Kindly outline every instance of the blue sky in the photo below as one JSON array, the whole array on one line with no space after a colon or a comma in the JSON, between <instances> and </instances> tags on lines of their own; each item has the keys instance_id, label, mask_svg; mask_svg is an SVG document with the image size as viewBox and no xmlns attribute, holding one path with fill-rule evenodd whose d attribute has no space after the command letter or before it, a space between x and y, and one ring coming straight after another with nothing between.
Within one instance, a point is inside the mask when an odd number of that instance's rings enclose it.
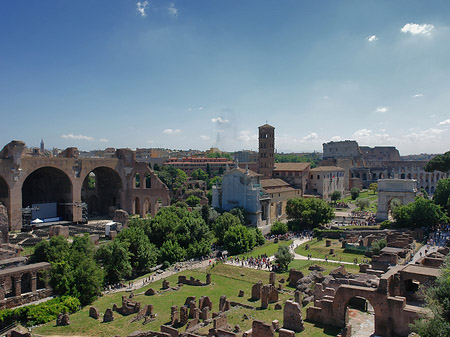
<instances>
[{"instance_id":1,"label":"blue sky","mask_svg":"<svg viewBox=\"0 0 450 337\"><path fill-rule=\"evenodd\" d=\"M47 148L76 146L83 150L110 147L160 147L182 149L206 149L214 145L224 150L257 149L257 127L267 122L276 127L276 146L278 151L321 151L323 141L355 139L362 145L396 145L402 154L427 152L438 153L450 150L450 1L401 1L229 0L190 0L166 1L160 0L70 1L62 0L24 1L2 0L0 6L0 147L14 139L25 141L28 146L37 146L43 137Z\"/></svg>"}]
</instances>

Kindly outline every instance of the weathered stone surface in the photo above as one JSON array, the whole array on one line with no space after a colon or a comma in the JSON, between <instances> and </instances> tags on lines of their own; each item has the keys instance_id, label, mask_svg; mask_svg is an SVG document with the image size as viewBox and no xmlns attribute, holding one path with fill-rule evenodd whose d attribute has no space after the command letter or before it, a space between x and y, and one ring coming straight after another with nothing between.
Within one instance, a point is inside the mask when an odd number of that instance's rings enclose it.
<instances>
[{"instance_id":1,"label":"weathered stone surface","mask_svg":"<svg viewBox=\"0 0 450 337\"><path fill-rule=\"evenodd\" d=\"M216 331L217 337L236 337L236 333L232 332L222 329L217 329Z\"/></svg>"},{"instance_id":2,"label":"weathered stone surface","mask_svg":"<svg viewBox=\"0 0 450 337\"><path fill-rule=\"evenodd\" d=\"M221 314L213 319L213 328L216 329L222 328L226 328L228 327L227 318L226 314Z\"/></svg>"},{"instance_id":3,"label":"weathered stone surface","mask_svg":"<svg viewBox=\"0 0 450 337\"><path fill-rule=\"evenodd\" d=\"M59 326L65 326L70 325L69 315L65 313L61 313L57 315L56 325Z\"/></svg>"},{"instance_id":4,"label":"weathered stone surface","mask_svg":"<svg viewBox=\"0 0 450 337\"><path fill-rule=\"evenodd\" d=\"M124 296L122 296L122 307L118 308L117 306L113 306L113 310L118 312L123 315L128 315L132 314L137 313L139 312L141 307L141 303L128 299Z\"/></svg>"},{"instance_id":5,"label":"weathered stone surface","mask_svg":"<svg viewBox=\"0 0 450 337\"><path fill-rule=\"evenodd\" d=\"M343 265L341 265L341 266L335 269L330 272L330 275L336 278L340 278L343 277L348 274L348 273Z\"/></svg>"},{"instance_id":6,"label":"weathered stone surface","mask_svg":"<svg viewBox=\"0 0 450 337\"><path fill-rule=\"evenodd\" d=\"M283 328L286 329L292 330L296 332L300 332L304 330L300 304L289 300L285 304L283 314Z\"/></svg>"},{"instance_id":7,"label":"weathered stone surface","mask_svg":"<svg viewBox=\"0 0 450 337\"><path fill-rule=\"evenodd\" d=\"M161 332L169 334L172 337L178 337L179 335L179 334L178 330L169 326L165 325L161 325L160 328Z\"/></svg>"},{"instance_id":8,"label":"weathered stone surface","mask_svg":"<svg viewBox=\"0 0 450 337\"><path fill-rule=\"evenodd\" d=\"M294 298L296 303L302 304L302 293L298 290L297 289L294 293Z\"/></svg>"},{"instance_id":9,"label":"weathered stone surface","mask_svg":"<svg viewBox=\"0 0 450 337\"><path fill-rule=\"evenodd\" d=\"M187 306L184 306L180 307L180 324L182 325L186 324L189 318L189 308Z\"/></svg>"},{"instance_id":10,"label":"weathered stone surface","mask_svg":"<svg viewBox=\"0 0 450 337\"><path fill-rule=\"evenodd\" d=\"M241 329L239 325L237 323L234 327L233 332L237 333L241 332Z\"/></svg>"},{"instance_id":11,"label":"weathered stone surface","mask_svg":"<svg viewBox=\"0 0 450 337\"><path fill-rule=\"evenodd\" d=\"M0 223L1 239L0 243L8 243L9 222L8 217L7 209L0 201Z\"/></svg>"},{"instance_id":12,"label":"weathered stone surface","mask_svg":"<svg viewBox=\"0 0 450 337\"><path fill-rule=\"evenodd\" d=\"M155 290L151 288L150 287L147 291L146 289L145 295L148 296L152 296L156 294Z\"/></svg>"},{"instance_id":13,"label":"weathered stone surface","mask_svg":"<svg viewBox=\"0 0 450 337\"><path fill-rule=\"evenodd\" d=\"M210 312L209 307L206 307L202 309L201 314L201 319L204 321L206 321L210 319Z\"/></svg>"},{"instance_id":14,"label":"weathered stone surface","mask_svg":"<svg viewBox=\"0 0 450 337\"><path fill-rule=\"evenodd\" d=\"M190 318L195 319L199 319L200 317L200 312L199 308L195 307L195 308L190 309L189 316Z\"/></svg>"},{"instance_id":15,"label":"weathered stone surface","mask_svg":"<svg viewBox=\"0 0 450 337\"><path fill-rule=\"evenodd\" d=\"M116 209L114 212L113 222L118 222L125 226L126 225L127 225L129 219L129 215L125 210L121 209Z\"/></svg>"},{"instance_id":16,"label":"weathered stone surface","mask_svg":"<svg viewBox=\"0 0 450 337\"><path fill-rule=\"evenodd\" d=\"M171 309L171 325L175 325L179 323L179 318L178 307L176 306L172 306Z\"/></svg>"},{"instance_id":17,"label":"weathered stone surface","mask_svg":"<svg viewBox=\"0 0 450 337\"><path fill-rule=\"evenodd\" d=\"M294 331L282 328L283 329L279 329L279 337L295 337L295 333Z\"/></svg>"},{"instance_id":18,"label":"weathered stone surface","mask_svg":"<svg viewBox=\"0 0 450 337\"><path fill-rule=\"evenodd\" d=\"M265 285L262 287L261 296L261 308L265 309L268 307L269 301L269 297L270 285Z\"/></svg>"},{"instance_id":19,"label":"weathered stone surface","mask_svg":"<svg viewBox=\"0 0 450 337\"><path fill-rule=\"evenodd\" d=\"M325 243L325 247L330 247L331 245L331 240L329 240L327 239Z\"/></svg>"},{"instance_id":20,"label":"weathered stone surface","mask_svg":"<svg viewBox=\"0 0 450 337\"><path fill-rule=\"evenodd\" d=\"M278 290L272 285L269 286L268 302L270 303L274 303L278 301L279 295Z\"/></svg>"},{"instance_id":21,"label":"weathered stone surface","mask_svg":"<svg viewBox=\"0 0 450 337\"><path fill-rule=\"evenodd\" d=\"M252 337L273 337L275 336L275 332L273 327L272 324L267 324L262 321L256 320L254 320L252 324Z\"/></svg>"},{"instance_id":22,"label":"weathered stone surface","mask_svg":"<svg viewBox=\"0 0 450 337\"><path fill-rule=\"evenodd\" d=\"M304 276L302 272L300 271L296 271L295 269L291 269L289 273L289 278L288 278L290 287L291 286L296 286L298 280L302 279Z\"/></svg>"},{"instance_id":23,"label":"weathered stone surface","mask_svg":"<svg viewBox=\"0 0 450 337\"><path fill-rule=\"evenodd\" d=\"M169 289L170 286L169 281L165 280L163 280L162 287L162 289Z\"/></svg>"},{"instance_id":24,"label":"weathered stone surface","mask_svg":"<svg viewBox=\"0 0 450 337\"><path fill-rule=\"evenodd\" d=\"M211 275L209 272L206 276L206 283L207 285L211 284Z\"/></svg>"},{"instance_id":25,"label":"weathered stone surface","mask_svg":"<svg viewBox=\"0 0 450 337\"><path fill-rule=\"evenodd\" d=\"M219 304L219 311L222 312L224 311L226 302L227 302L226 297L227 296L223 295L220 297Z\"/></svg>"},{"instance_id":26,"label":"weathered stone surface","mask_svg":"<svg viewBox=\"0 0 450 337\"><path fill-rule=\"evenodd\" d=\"M199 319L197 318L199 317L195 318L188 322L187 326L186 327L186 331L190 331L194 329L194 327L196 327L199 323Z\"/></svg>"},{"instance_id":27,"label":"weathered stone surface","mask_svg":"<svg viewBox=\"0 0 450 337\"><path fill-rule=\"evenodd\" d=\"M91 306L89 310L89 317L91 317L95 319L98 319L100 315L98 309L95 307Z\"/></svg>"},{"instance_id":28,"label":"weathered stone surface","mask_svg":"<svg viewBox=\"0 0 450 337\"><path fill-rule=\"evenodd\" d=\"M105 323L106 322L110 322L114 320L113 310L109 308L105 311L103 318L103 322Z\"/></svg>"},{"instance_id":29,"label":"weathered stone surface","mask_svg":"<svg viewBox=\"0 0 450 337\"><path fill-rule=\"evenodd\" d=\"M259 281L259 282L253 285L252 288L252 295L251 299L254 300L259 300L261 297L262 286L263 287L262 281Z\"/></svg>"},{"instance_id":30,"label":"weathered stone surface","mask_svg":"<svg viewBox=\"0 0 450 337\"><path fill-rule=\"evenodd\" d=\"M269 277L269 284L274 285L275 285L275 272L270 272Z\"/></svg>"},{"instance_id":31,"label":"weathered stone surface","mask_svg":"<svg viewBox=\"0 0 450 337\"><path fill-rule=\"evenodd\" d=\"M306 297L302 300L302 306L306 306L315 299L314 298L313 296L308 296Z\"/></svg>"},{"instance_id":32,"label":"weathered stone surface","mask_svg":"<svg viewBox=\"0 0 450 337\"><path fill-rule=\"evenodd\" d=\"M276 303L274 307L275 310L281 310L282 309L282 305L280 303Z\"/></svg>"},{"instance_id":33,"label":"weathered stone surface","mask_svg":"<svg viewBox=\"0 0 450 337\"><path fill-rule=\"evenodd\" d=\"M276 332L277 331L278 331L280 327L279 326L279 321L277 320L273 320L272 322L272 326Z\"/></svg>"},{"instance_id":34,"label":"weathered stone surface","mask_svg":"<svg viewBox=\"0 0 450 337\"><path fill-rule=\"evenodd\" d=\"M239 297L244 297L244 291L242 290L240 290L238 296Z\"/></svg>"},{"instance_id":35,"label":"weathered stone surface","mask_svg":"<svg viewBox=\"0 0 450 337\"><path fill-rule=\"evenodd\" d=\"M199 307L202 311L204 307L209 307L209 310L212 310L212 303L209 297L210 296L202 296L199 300Z\"/></svg>"}]
</instances>

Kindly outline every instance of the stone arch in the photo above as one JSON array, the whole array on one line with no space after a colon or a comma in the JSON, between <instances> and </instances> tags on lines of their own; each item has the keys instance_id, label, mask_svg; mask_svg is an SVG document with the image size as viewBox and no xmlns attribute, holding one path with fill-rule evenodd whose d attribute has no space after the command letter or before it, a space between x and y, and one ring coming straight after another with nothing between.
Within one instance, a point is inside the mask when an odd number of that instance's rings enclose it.
<instances>
[{"instance_id":1,"label":"stone arch","mask_svg":"<svg viewBox=\"0 0 450 337\"><path fill-rule=\"evenodd\" d=\"M379 174L379 179L384 179L384 174L382 173Z\"/></svg>"},{"instance_id":2,"label":"stone arch","mask_svg":"<svg viewBox=\"0 0 450 337\"><path fill-rule=\"evenodd\" d=\"M426 193L429 194L430 192L429 186L426 186L425 189Z\"/></svg>"},{"instance_id":3,"label":"stone arch","mask_svg":"<svg viewBox=\"0 0 450 337\"><path fill-rule=\"evenodd\" d=\"M431 176L431 182L434 182L434 173L432 173Z\"/></svg>"},{"instance_id":4,"label":"stone arch","mask_svg":"<svg viewBox=\"0 0 450 337\"><path fill-rule=\"evenodd\" d=\"M141 208L140 205L140 201L139 197L136 197L133 203L133 213L134 215L138 215L142 214L140 212Z\"/></svg>"},{"instance_id":5,"label":"stone arch","mask_svg":"<svg viewBox=\"0 0 450 337\"><path fill-rule=\"evenodd\" d=\"M367 175L368 174L364 173L362 175L362 180L365 180L363 181L367 180Z\"/></svg>"},{"instance_id":6,"label":"stone arch","mask_svg":"<svg viewBox=\"0 0 450 337\"><path fill-rule=\"evenodd\" d=\"M351 176L351 178L354 178L354 173L352 171Z\"/></svg>"},{"instance_id":7,"label":"stone arch","mask_svg":"<svg viewBox=\"0 0 450 337\"><path fill-rule=\"evenodd\" d=\"M424 177L423 173L420 173L420 178L419 178L422 183Z\"/></svg>"},{"instance_id":8,"label":"stone arch","mask_svg":"<svg viewBox=\"0 0 450 337\"><path fill-rule=\"evenodd\" d=\"M143 212L144 216L151 213L151 204L149 199L147 197L144 201L143 206Z\"/></svg>"},{"instance_id":9,"label":"stone arch","mask_svg":"<svg viewBox=\"0 0 450 337\"><path fill-rule=\"evenodd\" d=\"M414 173L413 178L413 179L417 180L418 175L416 174L418 173Z\"/></svg>"},{"instance_id":10,"label":"stone arch","mask_svg":"<svg viewBox=\"0 0 450 337\"><path fill-rule=\"evenodd\" d=\"M45 289L46 287L47 276L47 272L42 270L37 272L36 289Z\"/></svg>"},{"instance_id":11,"label":"stone arch","mask_svg":"<svg viewBox=\"0 0 450 337\"><path fill-rule=\"evenodd\" d=\"M49 210L49 212L43 213L43 209L38 211L33 211L33 217L61 217L62 219L71 221L73 219L72 210L73 195L72 191L73 187L70 179L65 172L57 168L48 166L44 166L37 169L30 173L23 182L22 189L22 207L30 207L34 204L56 203L56 214L53 214L53 211Z\"/></svg>"},{"instance_id":12,"label":"stone arch","mask_svg":"<svg viewBox=\"0 0 450 337\"><path fill-rule=\"evenodd\" d=\"M114 169L104 166L99 166L90 171L84 178L81 191L81 201L88 203L88 213L94 215L106 216L110 215L110 208L121 208L121 202L122 204L121 196L123 184L119 174ZM91 173L93 173L95 177L95 182L93 190L92 188L92 183L89 187L90 177L92 177ZM91 205L89 201L93 202L96 200L95 204ZM95 209L89 208L93 206L97 207Z\"/></svg>"},{"instance_id":13,"label":"stone arch","mask_svg":"<svg viewBox=\"0 0 450 337\"><path fill-rule=\"evenodd\" d=\"M430 190L431 194L434 194L435 191L435 187L433 186L432 185Z\"/></svg>"},{"instance_id":14,"label":"stone arch","mask_svg":"<svg viewBox=\"0 0 450 337\"><path fill-rule=\"evenodd\" d=\"M29 272L25 273L21 276L21 294L27 293L32 291L31 282L31 273Z\"/></svg>"},{"instance_id":15,"label":"stone arch","mask_svg":"<svg viewBox=\"0 0 450 337\"><path fill-rule=\"evenodd\" d=\"M408 173L407 178L408 179L412 179L412 177L411 173Z\"/></svg>"},{"instance_id":16,"label":"stone arch","mask_svg":"<svg viewBox=\"0 0 450 337\"><path fill-rule=\"evenodd\" d=\"M401 173L400 179L405 179L405 173Z\"/></svg>"},{"instance_id":17,"label":"stone arch","mask_svg":"<svg viewBox=\"0 0 450 337\"><path fill-rule=\"evenodd\" d=\"M374 173L372 175L372 180L377 180L377 175L378 174Z\"/></svg>"},{"instance_id":18,"label":"stone arch","mask_svg":"<svg viewBox=\"0 0 450 337\"><path fill-rule=\"evenodd\" d=\"M9 187L5 179L1 176L0 177L0 201L4 206L8 208L8 207L9 201L8 203L9 197Z\"/></svg>"},{"instance_id":19,"label":"stone arch","mask_svg":"<svg viewBox=\"0 0 450 337\"><path fill-rule=\"evenodd\" d=\"M5 297L7 298L16 296L16 276L12 275L11 276L6 278L4 287L5 289Z\"/></svg>"},{"instance_id":20,"label":"stone arch","mask_svg":"<svg viewBox=\"0 0 450 337\"><path fill-rule=\"evenodd\" d=\"M358 171L356 174L356 178L360 178L360 173Z\"/></svg>"}]
</instances>

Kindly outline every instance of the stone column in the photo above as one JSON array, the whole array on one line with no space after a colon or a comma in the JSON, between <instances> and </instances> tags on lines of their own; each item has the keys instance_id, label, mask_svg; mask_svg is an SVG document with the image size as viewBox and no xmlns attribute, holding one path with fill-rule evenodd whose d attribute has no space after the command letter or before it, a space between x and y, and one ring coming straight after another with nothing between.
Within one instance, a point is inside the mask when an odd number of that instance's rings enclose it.
<instances>
[{"instance_id":1,"label":"stone column","mask_svg":"<svg viewBox=\"0 0 450 337\"><path fill-rule=\"evenodd\" d=\"M20 277L15 277L14 280L14 284L11 286L14 286L15 294L15 296L21 296L21 277L19 276Z\"/></svg>"},{"instance_id":2,"label":"stone column","mask_svg":"<svg viewBox=\"0 0 450 337\"><path fill-rule=\"evenodd\" d=\"M36 292L37 288L37 272L33 272L32 274L31 272L31 292Z\"/></svg>"},{"instance_id":3,"label":"stone column","mask_svg":"<svg viewBox=\"0 0 450 337\"><path fill-rule=\"evenodd\" d=\"M82 208L80 204L81 202L81 196L82 182L83 184L82 178L73 178L71 179L72 185L72 201L73 205L71 206L65 206L71 208L73 221L76 222L82 221Z\"/></svg>"}]
</instances>

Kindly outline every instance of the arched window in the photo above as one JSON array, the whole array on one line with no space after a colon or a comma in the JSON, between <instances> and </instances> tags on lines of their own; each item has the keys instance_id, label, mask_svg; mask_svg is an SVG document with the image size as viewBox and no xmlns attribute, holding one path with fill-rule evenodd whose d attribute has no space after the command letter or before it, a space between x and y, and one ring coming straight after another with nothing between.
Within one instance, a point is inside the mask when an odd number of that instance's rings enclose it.
<instances>
[{"instance_id":1,"label":"arched window","mask_svg":"<svg viewBox=\"0 0 450 337\"><path fill-rule=\"evenodd\" d=\"M140 177L139 173L136 173L134 177L134 188L140 188Z\"/></svg>"},{"instance_id":2,"label":"arched window","mask_svg":"<svg viewBox=\"0 0 450 337\"><path fill-rule=\"evenodd\" d=\"M151 187L151 175L147 173L145 177L145 187L146 189L150 189Z\"/></svg>"}]
</instances>

